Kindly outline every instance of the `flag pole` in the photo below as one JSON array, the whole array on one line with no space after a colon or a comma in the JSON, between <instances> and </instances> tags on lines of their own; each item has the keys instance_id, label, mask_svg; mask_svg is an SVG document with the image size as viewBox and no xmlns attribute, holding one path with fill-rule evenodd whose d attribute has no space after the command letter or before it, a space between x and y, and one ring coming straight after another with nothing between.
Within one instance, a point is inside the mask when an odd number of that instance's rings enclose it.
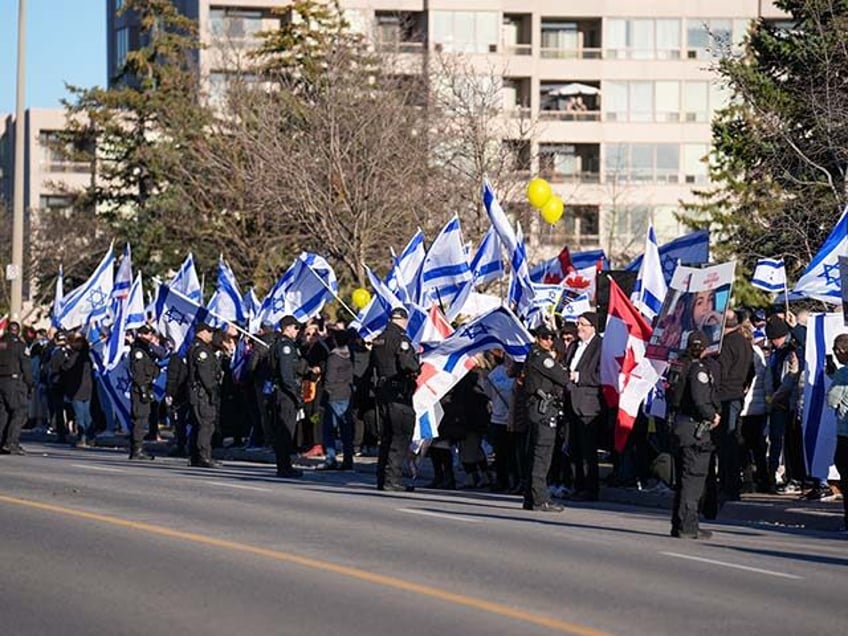
<instances>
[{"instance_id":1,"label":"flag pole","mask_svg":"<svg viewBox=\"0 0 848 636\"><path fill-rule=\"evenodd\" d=\"M788 280L786 274L785 261L783 265L784 269L784 292L785 312L786 318L788 322L789 316L789 310L788 287Z\"/></svg>"},{"instance_id":2,"label":"flag pole","mask_svg":"<svg viewBox=\"0 0 848 636\"><path fill-rule=\"evenodd\" d=\"M360 313L352 310L341 298L323 279L308 263L304 262L304 264L313 275L333 296L351 316L355 318Z\"/></svg>"},{"instance_id":3,"label":"flag pole","mask_svg":"<svg viewBox=\"0 0 848 636\"><path fill-rule=\"evenodd\" d=\"M241 327L229 320L222 317L216 313L205 308L195 301L176 290L169 287L169 292L182 299L202 309L215 318L233 327L238 332L261 344L267 348L270 348L270 345ZM159 286L165 284L157 277L153 277L154 282Z\"/></svg>"}]
</instances>

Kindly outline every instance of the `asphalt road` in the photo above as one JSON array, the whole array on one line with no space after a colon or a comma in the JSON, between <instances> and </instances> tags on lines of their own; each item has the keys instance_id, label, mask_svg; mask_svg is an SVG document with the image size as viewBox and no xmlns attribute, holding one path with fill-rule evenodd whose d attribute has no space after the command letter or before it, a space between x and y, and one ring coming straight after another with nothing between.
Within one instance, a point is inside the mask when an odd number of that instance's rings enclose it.
<instances>
[{"instance_id":1,"label":"asphalt road","mask_svg":"<svg viewBox=\"0 0 848 636\"><path fill-rule=\"evenodd\" d=\"M190 469L177 459L131 464L118 452L32 444L28 457L0 457L0 616L3 634L287 634L464 635L597 634L845 634L848 580L848 542L832 533L711 524L717 535L709 543L671 539L666 513L604 503L574 506L559 515L522 511L518 497L456 492L377 493L371 475L308 473L302 481L278 480L271 466L232 462L217 470Z\"/></svg>"}]
</instances>

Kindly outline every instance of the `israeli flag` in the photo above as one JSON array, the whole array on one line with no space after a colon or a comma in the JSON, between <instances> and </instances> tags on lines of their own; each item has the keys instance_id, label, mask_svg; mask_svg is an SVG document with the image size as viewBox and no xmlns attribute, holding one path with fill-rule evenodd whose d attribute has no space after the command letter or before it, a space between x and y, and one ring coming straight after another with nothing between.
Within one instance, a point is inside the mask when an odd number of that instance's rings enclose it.
<instances>
[{"instance_id":1,"label":"israeli flag","mask_svg":"<svg viewBox=\"0 0 848 636\"><path fill-rule=\"evenodd\" d=\"M127 330L137 328L144 324L144 315L143 292L141 285L141 274L139 273L124 298L115 300L113 313L114 319L103 353L103 365L106 371L110 371L118 365L126 350L125 340Z\"/></svg>"},{"instance_id":2,"label":"israeli flag","mask_svg":"<svg viewBox=\"0 0 848 636\"><path fill-rule=\"evenodd\" d=\"M452 319L461 311L461 307L471 290L472 275L463 244L459 218L455 215L444 227L430 246L421 269L420 281L422 305L428 306L432 302L437 302L443 307L448 318Z\"/></svg>"},{"instance_id":3,"label":"israeli flag","mask_svg":"<svg viewBox=\"0 0 848 636\"><path fill-rule=\"evenodd\" d=\"M54 297L52 308L52 312L51 323L53 327L58 327L58 318L61 312L64 295L63 288L63 266L60 264L55 286Z\"/></svg>"},{"instance_id":4,"label":"israeli flag","mask_svg":"<svg viewBox=\"0 0 848 636\"><path fill-rule=\"evenodd\" d=\"M219 258L216 290L209 302L207 309L216 316L226 321L242 324L246 323L246 318L242 301L242 295L234 274L222 255ZM215 327L221 327L221 324L216 324Z\"/></svg>"},{"instance_id":5,"label":"israeli flag","mask_svg":"<svg viewBox=\"0 0 848 636\"><path fill-rule=\"evenodd\" d=\"M543 309L552 306L556 306L559 302L561 297L565 290L561 285L545 284L531 283L534 295L533 300L533 306Z\"/></svg>"},{"instance_id":6,"label":"israeli flag","mask_svg":"<svg viewBox=\"0 0 848 636\"><path fill-rule=\"evenodd\" d=\"M105 363L106 351L108 340L101 337L97 328L92 325L93 329L89 329L88 338L90 345L90 353L95 379L104 390L112 407L114 415L120 426L124 430L131 430L132 426L131 415L131 393L132 381L126 352L119 358L117 364L111 369L106 369Z\"/></svg>"},{"instance_id":7,"label":"israeli flag","mask_svg":"<svg viewBox=\"0 0 848 636\"><path fill-rule=\"evenodd\" d=\"M396 307L402 307L403 303L389 288L387 283L383 283L366 265L365 271L374 290L374 294L369 302L359 313L350 325L364 339L368 340L381 333L389 322L391 310Z\"/></svg>"},{"instance_id":8,"label":"israeli flag","mask_svg":"<svg viewBox=\"0 0 848 636\"><path fill-rule=\"evenodd\" d=\"M751 282L752 286L759 288L771 293L777 293L785 290L787 282L785 266L783 259L770 259L764 258L758 260Z\"/></svg>"},{"instance_id":9,"label":"israeli flag","mask_svg":"<svg viewBox=\"0 0 848 636\"><path fill-rule=\"evenodd\" d=\"M194 262L193 256L190 252L175 276L169 283L171 288L199 304L203 304L203 295Z\"/></svg>"},{"instance_id":10,"label":"israeli flag","mask_svg":"<svg viewBox=\"0 0 848 636\"><path fill-rule=\"evenodd\" d=\"M499 202L488 180L485 179L483 189L483 202L488 216L508 254L514 254L518 246L518 240L516 232L513 229L507 216Z\"/></svg>"},{"instance_id":11,"label":"israeli flag","mask_svg":"<svg viewBox=\"0 0 848 636\"><path fill-rule=\"evenodd\" d=\"M795 285L793 291L801 294L805 297L836 305L842 305L838 256L848 256L848 207L847 205L838 222L810 264L805 270Z\"/></svg>"},{"instance_id":12,"label":"israeli flag","mask_svg":"<svg viewBox=\"0 0 848 636\"><path fill-rule=\"evenodd\" d=\"M831 347L836 336L844 332L843 315L841 313L813 314L808 317L805 357L805 367L803 391L803 420L802 425L804 446L804 457L809 474L820 480L829 479L836 443L836 418L835 411L827 406L826 397L831 381L825 372L827 355L831 354Z\"/></svg>"},{"instance_id":13,"label":"israeli flag","mask_svg":"<svg viewBox=\"0 0 848 636\"><path fill-rule=\"evenodd\" d=\"M139 272L134 281L124 302L126 305L126 329L137 329L146 323L144 298L141 273Z\"/></svg>"},{"instance_id":14,"label":"israeli flag","mask_svg":"<svg viewBox=\"0 0 848 636\"><path fill-rule=\"evenodd\" d=\"M517 225L515 248L511 256L511 265L512 269L508 294L507 298L509 306L513 308L519 317L526 317L534 305L534 288L529 273L529 268L522 230L520 224Z\"/></svg>"},{"instance_id":15,"label":"israeli flag","mask_svg":"<svg viewBox=\"0 0 848 636\"><path fill-rule=\"evenodd\" d=\"M395 257L393 252L394 264L386 279L386 284L391 291L404 302L418 303L420 299L420 274L426 255L424 243L425 238L423 233L419 227L399 256Z\"/></svg>"},{"instance_id":16,"label":"israeli flag","mask_svg":"<svg viewBox=\"0 0 848 636\"><path fill-rule=\"evenodd\" d=\"M470 265L475 286L483 285L499 279L504 275L504 268L501 253L502 249L501 242L493 225L483 237Z\"/></svg>"},{"instance_id":17,"label":"israeli flag","mask_svg":"<svg viewBox=\"0 0 848 636\"><path fill-rule=\"evenodd\" d=\"M209 311L190 298L184 295L169 285L160 284L155 306L157 319L157 326L159 333L173 341L174 345L173 350L179 355L183 356L188 349L194 336L194 331L197 324L210 322L210 315Z\"/></svg>"},{"instance_id":18,"label":"israeli flag","mask_svg":"<svg viewBox=\"0 0 848 636\"><path fill-rule=\"evenodd\" d=\"M95 320L106 315L109 308L109 303L113 289L114 277L114 255L111 245L108 251L94 272L85 283L71 292L64 299L56 323L61 329L70 330L79 327L91 320Z\"/></svg>"},{"instance_id":19,"label":"israeli flag","mask_svg":"<svg viewBox=\"0 0 848 636\"><path fill-rule=\"evenodd\" d=\"M570 322L576 322L577 318L584 313L592 310L590 298L588 294L582 294L565 303L560 312L559 312L563 319Z\"/></svg>"},{"instance_id":20,"label":"israeli flag","mask_svg":"<svg viewBox=\"0 0 848 636\"><path fill-rule=\"evenodd\" d=\"M686 264L696 264L709 262L709 230L699 230L676 239L659 247L659 256L663 274L667 285L670 283L678 262ZM640 255L624 269L639 272L644 255Z\"/></svg>"},{"instance_id":21,"label":"israeli flag","mask_svg":"<svg viewBox=\"0 0 848 636\"><path fill-rule=\"evenodd\" d=\"M649 320L653 320L660 310L667 292L668 286L664 277L659 250L653 226L649 224L646 237L645 249L637 277L630 298L636 308Z\"/></svg>"},{"instance_id":22,"label":"israeli flag","mask_svg":"<svg viewBox=\"0 0 848 636\"><path fill-rule=\"evenodd\" d=\"M260 310L261 323L276 325L285 315L291 315L301 322L305 322L319 313L327 301L333 299L337 293L338 285L335 273L324 258L314 254L302 252L292 265L278 280L263 301Z\"/></svg>"},{"instance_id":23,"label":"israeli flag","mask_svg":"<svg viewBox=\"0 0 848 636\"><path fill-rule=\"evenodd\" d=\"M247 329L250 334L255 334L259 329L261 323L259 317L261 308L261 304L256 295L254 286L244 294L242 302L247 320Z\"/></svg>"},{"instance_id":24,"label":"israeli flag","mask_svg":"<svg viewBox=\"0 0 848 636\"><path fill-rule=\"evenodd\" d=\"M120 263L116 274L112 296L113 299L124 299L128 294L133 281L131 248L128 242L125 248L124 254Z\"/></svg>"}]
</instances>

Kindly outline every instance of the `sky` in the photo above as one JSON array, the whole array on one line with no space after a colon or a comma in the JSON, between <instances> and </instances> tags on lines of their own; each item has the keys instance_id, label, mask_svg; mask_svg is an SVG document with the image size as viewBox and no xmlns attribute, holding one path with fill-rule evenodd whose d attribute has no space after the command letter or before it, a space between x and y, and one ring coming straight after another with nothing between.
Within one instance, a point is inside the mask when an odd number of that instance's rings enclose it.
<instances>
[{"instance_id":1,"label":"sky","mask_svg":"<svg viewBox=\"0 0 848 636\"><path fill-rule=\"evenodd\" d=\"M59 99L67 96L65 82L85 87L106 84L106 2L102 0L26 0L27 9L25 76L27 108L45 108L60 107ZM0 0L0 113L14 113L16 101L17 28L19 0Z\"/></svg>"}]
</instances>

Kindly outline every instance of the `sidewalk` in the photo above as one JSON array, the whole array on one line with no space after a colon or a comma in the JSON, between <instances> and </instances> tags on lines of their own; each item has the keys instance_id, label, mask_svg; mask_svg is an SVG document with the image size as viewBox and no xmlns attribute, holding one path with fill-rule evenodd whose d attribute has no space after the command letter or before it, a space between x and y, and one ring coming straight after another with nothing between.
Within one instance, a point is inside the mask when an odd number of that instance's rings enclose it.
<instances>
[{"instance_id":1,"label":"sidewalk","mask_svg":"<svg viewBox=\"0 0 848 636\"><path fill-rule=\"evenodd\" d=\"M741 501L726 503L719 513L718 520L731 522L832 532L841 529L843 518L842 501L810 501L799 499L797 495L744 494ZM614 503L667 510L671 510L673 493L666 489L651 491L641 491L635 488L623 488L601 487L600 503ZM272 450L226 447L213 450L214 459L225 461L242 461L269 464L276 463ZM124 436L108 436L100 435L95 442L96 447L128 449L128 438ZM377 457L356 457L354 461L356 473L372 474L376 472ZM164 456L168 454L170 432L165 430L165 440L156 442L145 442L145 449L155 455ZM22 441L55 442L55 435L23 431ZM431 463L425 459L419 464L418 484L426 483L432 478ZM317 467L323 460L298 458L296 464L307 469ZM462 481L458 474L458 483Z\"/></svg>"}]
</instances>

